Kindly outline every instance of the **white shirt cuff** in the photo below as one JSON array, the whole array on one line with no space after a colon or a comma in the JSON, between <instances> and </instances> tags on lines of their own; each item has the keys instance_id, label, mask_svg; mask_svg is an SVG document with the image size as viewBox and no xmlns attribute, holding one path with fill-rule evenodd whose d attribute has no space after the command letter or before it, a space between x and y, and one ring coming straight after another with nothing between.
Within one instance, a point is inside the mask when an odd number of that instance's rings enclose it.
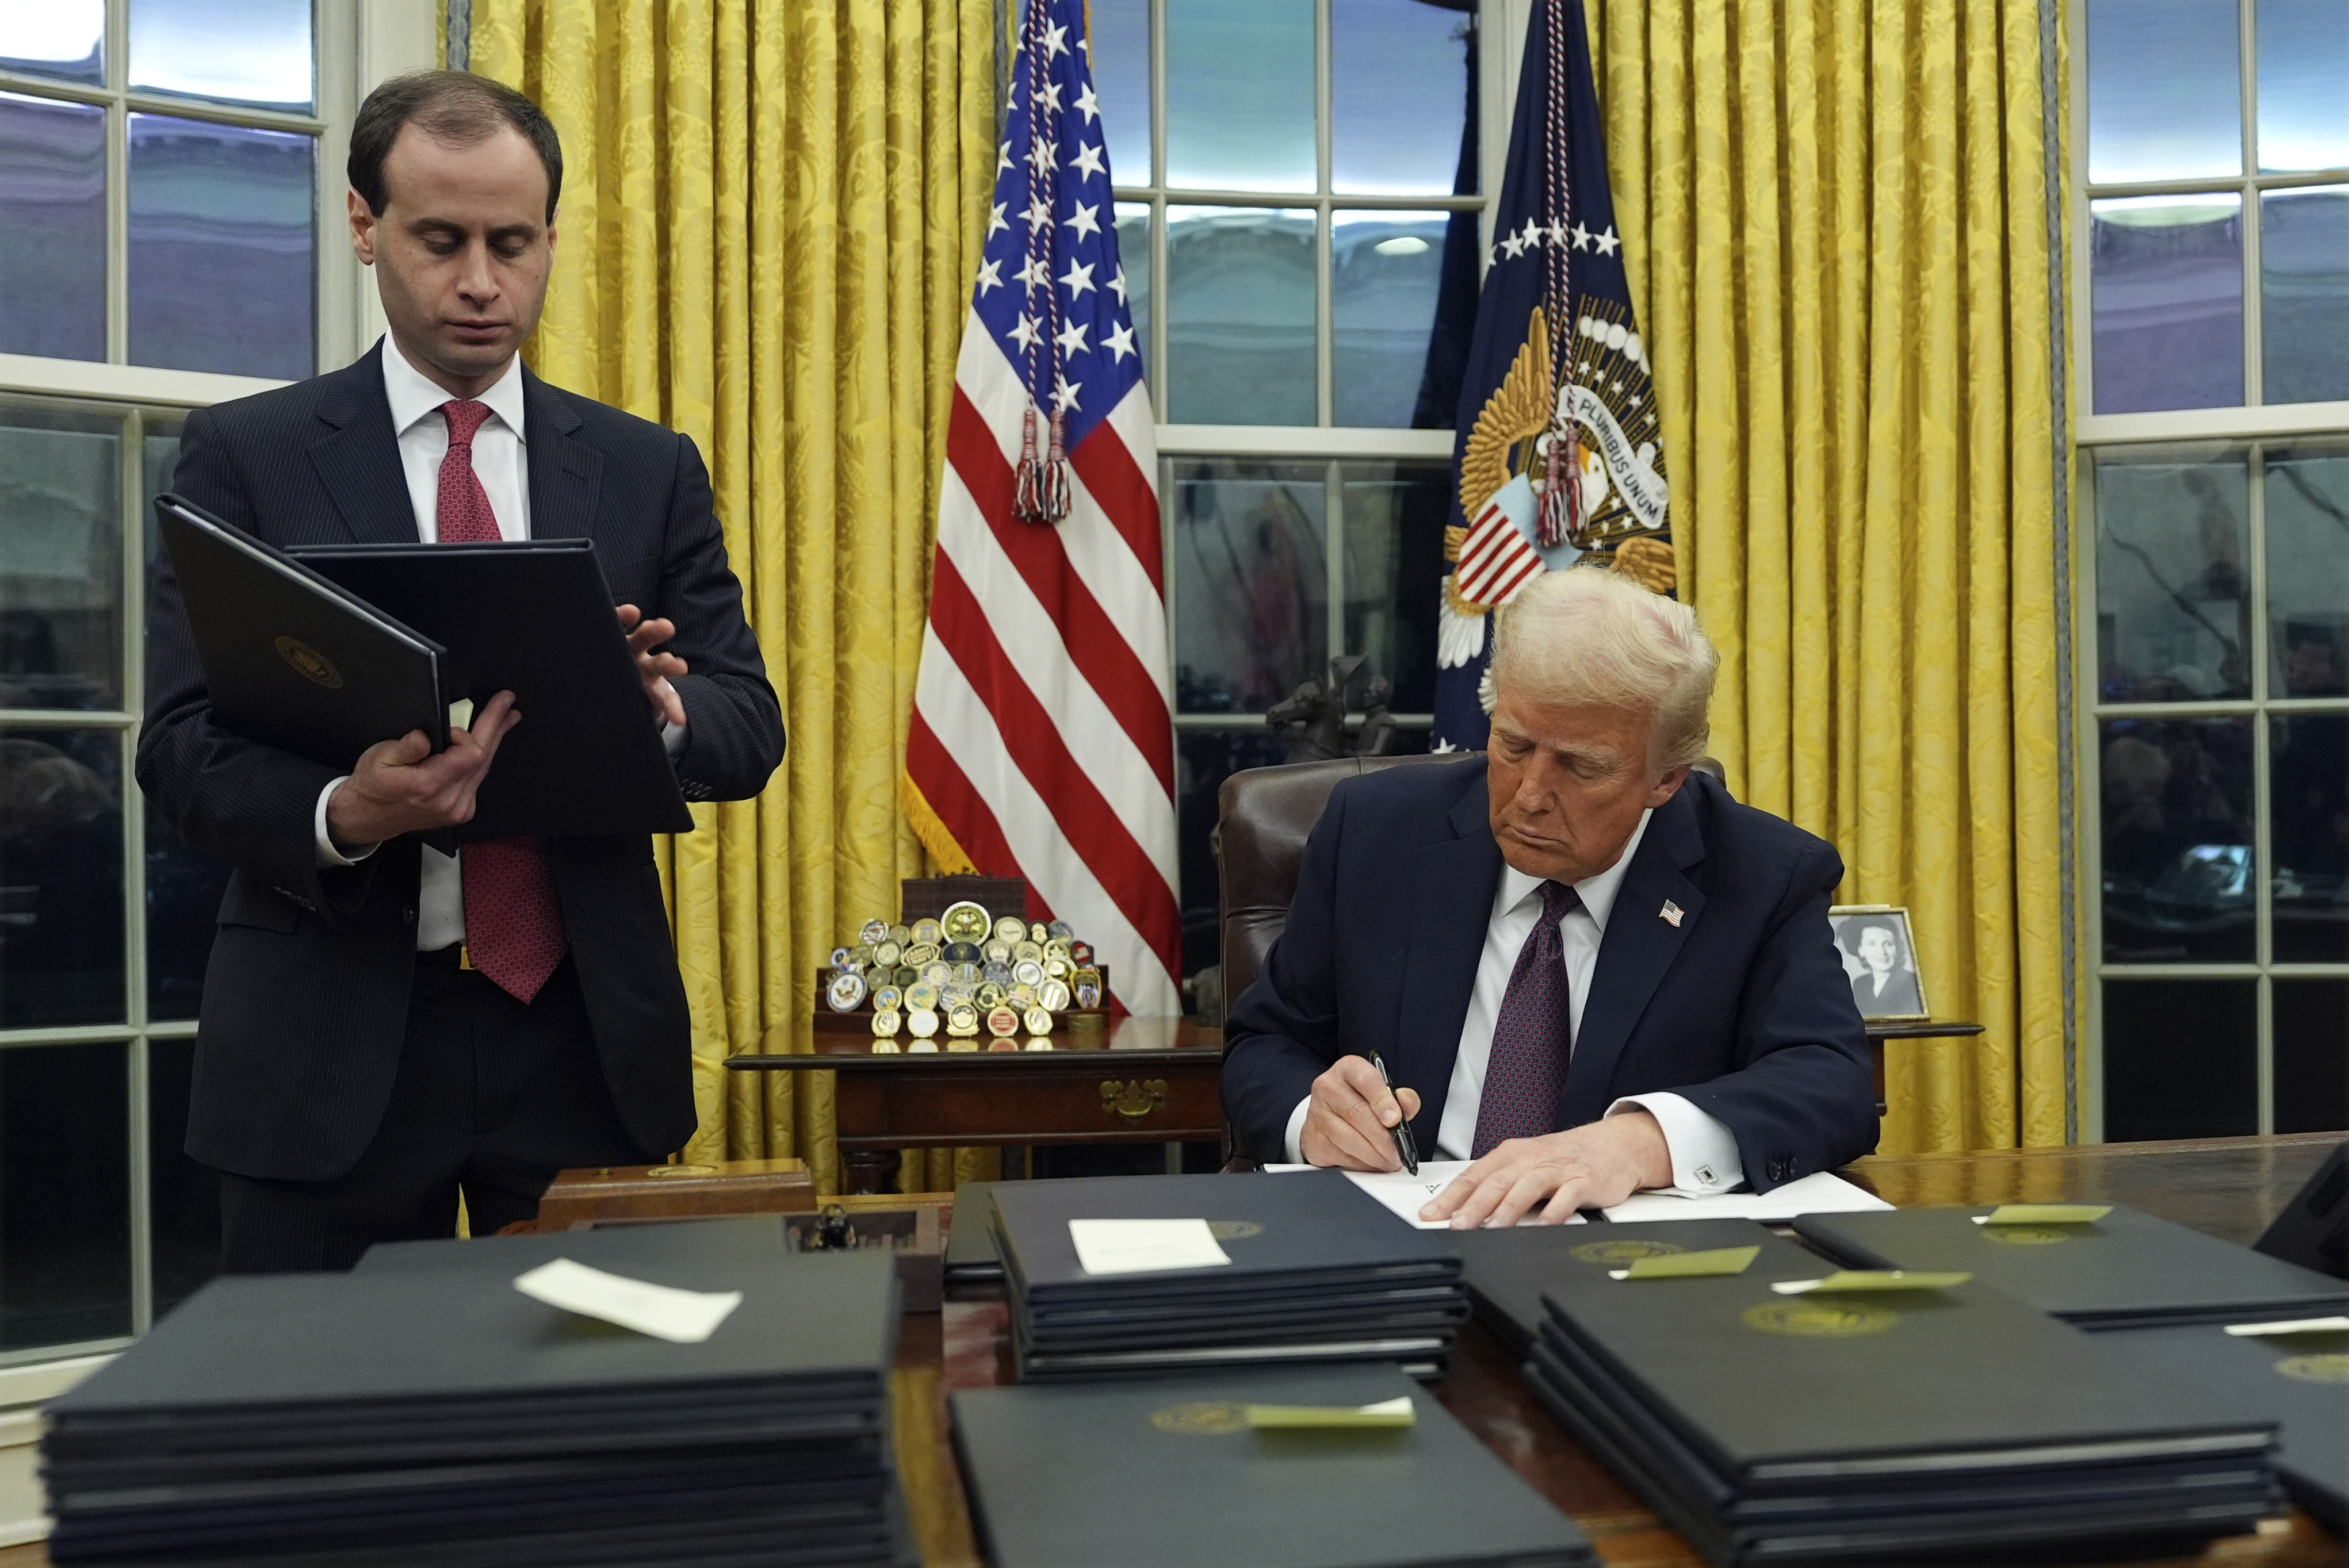
<instances>
[{"instance_id":1,"label":"white shirt cuff","mask_svg":"<svg viewBox=\"0 0 2349 1568\"><path fill-rule=\"evenodd\" d=\"M1673 1174L1673 1191L1692 1197L1730 1191L1744 1182L1742 1162L1734 1137L1726 1126L1677 1093L1659 1092L1621 1098L1609 1106L1605 1115L1610 1117L1635 1108L1646 1109L1657 1120L1665 1139Z\"/></svg>"},{"instance_id":2,"label":"white shirt cuff","mask_svg":"<svg viewBox=\"0 0 2349 1568\"><path fill-rule=\"evenodd\" d=\"M328 828L327 814L329 801L335 791L349 779L347 775L333 779L320 792L314 811L314 831L316 851L316 863L321 867L350 867L369 856L380 846L371 845L347 856L336 849Z\"/></svg>"},{"instance_id":3,"label":"white shirt cuff","mask_svg":"<svg viewBox=\"0 0 2349 1568\"><path fill-rule=\"evenodd\" d=\"M687 726L662 718L661 740L667 756L673 759L685 749L688 738Z\"/></svg>"},{"instance_id":4,"label":"white shirt cuff","mask_svg":"<svg viewBox=\"0 0 2349 1568\"><path fill-rule=\"evenodd\" d=\"M1311 1103L1309 1095L1298 1104L1288 1121L1285 1135L1285 1145L1288 1162L1293 1164L1305 1163L1301 1149L1301 1133Z\"/></svg>"}]
</instances>

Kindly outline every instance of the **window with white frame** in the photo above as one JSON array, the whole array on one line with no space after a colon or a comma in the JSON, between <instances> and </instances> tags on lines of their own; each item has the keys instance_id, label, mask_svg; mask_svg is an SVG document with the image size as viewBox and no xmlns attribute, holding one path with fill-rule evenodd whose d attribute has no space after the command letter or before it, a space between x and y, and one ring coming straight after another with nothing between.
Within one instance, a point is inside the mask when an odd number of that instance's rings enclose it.
<instances>
[{"instance_id":1,"label":"window with white frame","mask_svg":"<svg viewBox=\"0 0 2349 1568\"><path fill-rule=\"evenodd\" d=\"M1433 700L1435 624L1459 375L1474 318L1483 243L1488 67L1475 0L1092 0L1090 49L1116 201L1121 254L1155 404L1175 714L1185 977L1216 965L1217 882L1212 841L1219 785L1234 771L1284 759L1263 715L1343 653L1364 655L1360 680L1384 680L1401 750L1425 750Z\"/></svg>"},{"instance_id":2,"label":"window with white frame","mask_svg":"<svg viewBox=\"0 0 2349 1568\"><path fill-rule=\"evenodd\" d=\"M2094 521L2081 596L2083 779L2092 791L2087 857L2095 1037L2083 1084L2083 1135L2117 1140L2338 1129L2349 1123L2349 34L2339 0L2075 0L2075 355L2083 487Z\"/></svg>"},{"instance_id":3,"label":"window with white frame","mask_svg":"<svg viewBox=\"0 0 2349 1568\"><path fill-rule=\"evenodd\" d=\"M211 1274L218 1249L217 1199L208 1175L181 1151L197 1002L225 871L149 819L131 773L143 694L143 594L154 547L150 500L167 485L185 411L347 363L358 347L358 272L340 237L347 128L359 68L367 0L47 0L0 5L0 1365L107 1347L138 1333ZM410 63L429 64L430 14L419 25L378 29Z\"/></svg>"}]
</instances>

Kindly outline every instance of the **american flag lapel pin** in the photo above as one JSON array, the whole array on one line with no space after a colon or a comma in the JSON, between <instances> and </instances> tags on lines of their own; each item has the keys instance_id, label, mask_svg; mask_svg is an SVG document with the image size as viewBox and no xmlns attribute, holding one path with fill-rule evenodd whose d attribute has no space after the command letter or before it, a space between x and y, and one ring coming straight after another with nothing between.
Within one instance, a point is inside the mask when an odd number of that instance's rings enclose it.
<instances>
[{"instance_id":1,"label":"american flag lapel pin","mask_svg":"<svg viewBox=\"0 0 2349 1568\"><path fill-rule=\"evenodd\" d=\"M1684 912L1673 902L1667 900L1660 912L1661 917L1676 929L1681 926Z\"/></svg>"}]
</instances>

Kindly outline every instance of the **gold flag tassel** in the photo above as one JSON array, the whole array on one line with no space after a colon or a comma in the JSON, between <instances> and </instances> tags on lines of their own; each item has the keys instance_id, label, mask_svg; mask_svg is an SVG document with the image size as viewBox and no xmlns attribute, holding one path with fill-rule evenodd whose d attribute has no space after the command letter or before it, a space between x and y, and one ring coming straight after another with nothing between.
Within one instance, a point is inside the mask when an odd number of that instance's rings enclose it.
<instances>
[{"instance_id":1,"label":"gold flag tassel","mask_svg":"<svg viewBox=\"0 0 2349 1568\"><path fill-rule=\"evenodd\" d=\"M1020 521L1050 526L1065 519L1071 508L1069 467L1064 452L1064 417L1057 412L1050 418L1048 446L1042 453L1038 450L1039 411L1031 401L1025 412L1021 459L1016 482L1012 511Z\"/></svg>"}]
</instances>

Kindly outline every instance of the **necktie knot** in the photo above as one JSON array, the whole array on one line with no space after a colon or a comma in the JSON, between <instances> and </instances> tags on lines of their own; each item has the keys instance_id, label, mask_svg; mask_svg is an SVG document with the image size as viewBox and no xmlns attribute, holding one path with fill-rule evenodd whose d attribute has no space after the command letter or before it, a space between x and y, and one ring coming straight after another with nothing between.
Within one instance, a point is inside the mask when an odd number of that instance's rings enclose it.
<instances>
[{"instance_id":1,"label":"necktie knot","mask_svg":"<svg viewBox=\"0 0 2349 1568\"><path fill-rule=\"evenodd\" d=\"M1574 910L1582 906L1578 891L1573 886L1547 880L1541 888L1544 903L1543 917L1545 922L1553 926Z\"/></svg>"},{"instance_id":2,"label":"necktie knot","mask_svg":"<svg viewBox=\"0 0 2349 1568\"><path fill-rule=\"evenodd\" d=\"M451 400L441 407L447 422L450 445L470 447L480 428L492 413L486 404L474 400Z\"/></svg>"}]
</instances>

